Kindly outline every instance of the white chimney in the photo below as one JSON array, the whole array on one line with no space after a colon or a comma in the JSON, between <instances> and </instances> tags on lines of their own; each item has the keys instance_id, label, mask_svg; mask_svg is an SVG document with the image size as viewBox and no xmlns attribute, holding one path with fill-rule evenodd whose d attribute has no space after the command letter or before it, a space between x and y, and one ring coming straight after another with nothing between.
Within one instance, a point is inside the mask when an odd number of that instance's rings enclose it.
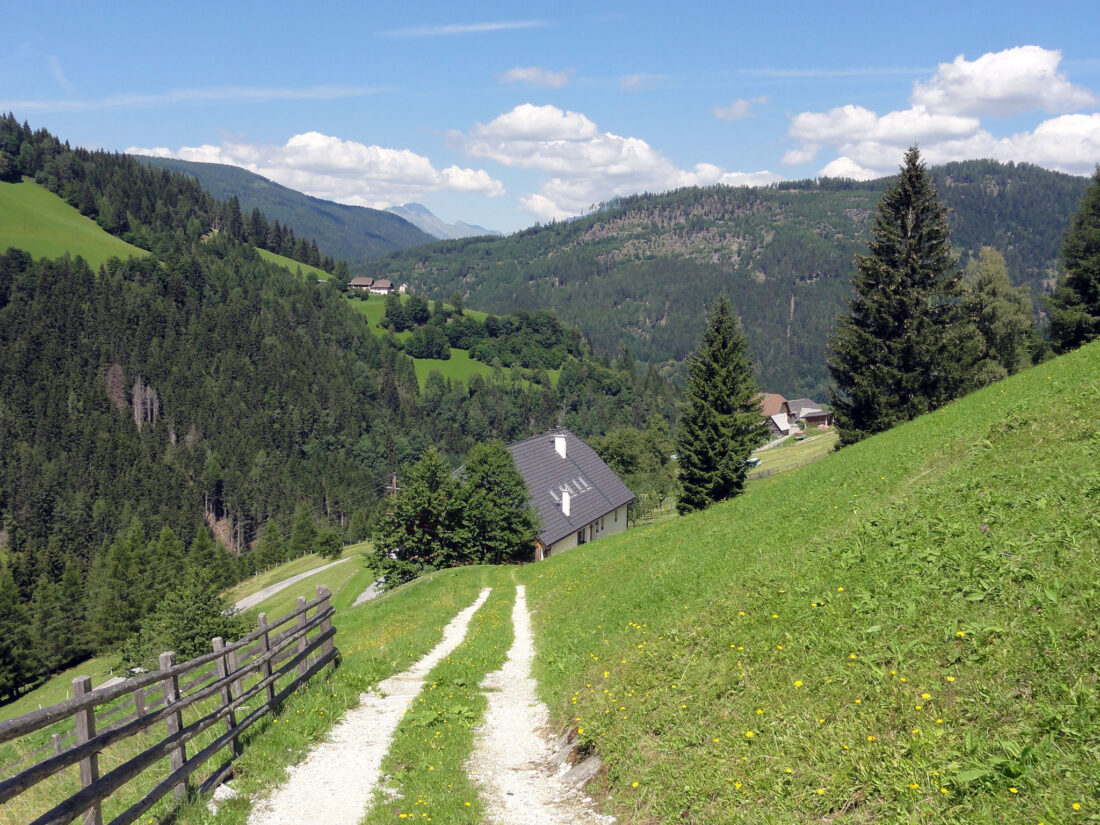
<instances>
[{"instance_id":1,"label":"white chimney","mask_svg":"<svg viewBox=\"0 0 1100 825\"><path fill-rule=\"evenodd\" d=\"M562 459L566 459L566 437L563 435L554 435L554 446L557 453Z\"/></svg>"},{"instance_id":2,"label":"white chimney","mask_svg":"<svg viewBox=\"0 0 1100 825\"><path fill-rule=\"evenodd\" d=\"M567 490L562 492L561 506L563 515L569 518L570 514L570 494Z\"/></svg>"}]
</instances>

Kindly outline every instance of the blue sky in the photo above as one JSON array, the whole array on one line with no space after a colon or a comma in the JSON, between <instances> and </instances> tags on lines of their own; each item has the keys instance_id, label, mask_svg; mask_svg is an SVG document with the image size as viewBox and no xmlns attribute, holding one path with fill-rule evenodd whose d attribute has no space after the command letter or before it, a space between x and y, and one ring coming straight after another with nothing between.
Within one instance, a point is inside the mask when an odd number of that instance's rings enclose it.
<instances>
[{"instance_id":1,"label":"blue sky","mask_svg":"<svg viewBox=\"0 0 1100 825\"><path fill-rule=\"evenodd\" d=\"M446 220L460 219L505 231L575 214L616 195L710 183L755 183L828 174L867 177L894 171L905 147L917 141L929 162L982 157L1031 162L1076 174L1089 174L1100 159L1100 3L1095 2L1002 3L718 3L388 4L336 3L22 3L5 9L5 46L0 54L0 107L79 146L134 150L240 165L313 195L372 207L419 200Z\"/></svg>"}]
</instances>

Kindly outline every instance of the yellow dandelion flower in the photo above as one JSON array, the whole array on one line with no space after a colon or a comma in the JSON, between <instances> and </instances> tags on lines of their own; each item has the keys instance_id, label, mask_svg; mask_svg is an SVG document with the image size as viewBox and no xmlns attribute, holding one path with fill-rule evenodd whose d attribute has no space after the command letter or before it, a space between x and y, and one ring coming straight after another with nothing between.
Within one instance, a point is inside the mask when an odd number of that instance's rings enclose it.
<instances>
[{"instance_id":1,"label":"yellow dandelion flower","mask_svg":"<svg viewBox=\"0 0 1100 825\"><path fill-rule=\"evenodd\" d=\"M948 791L945 787L941 787L939 791L943 794L947 794L949 792Z\"/></svg>"},{"instance_id":2,"label":"yellow dandelion flower","mask_svg":"<svg viewBox=\"0 0 1100 825\"><path fill-rule=\"evenodd\" d=\"M921 694L921 698L923 699L927 699L931 698L930 694L926 692L925 692Z\"/></svg>"},{"instance_id":3,"label":"yellow dandelion flower","mask_svg":"<svg viewBox=\"0 0 1100 825\"><path fill-rule=\"evenodd\" d=\"M950 682L954 682L955 681L955 677L951 676L947 676L946 679L946 681Z\"/></svg>"},{"instance_id":4,"label":"yellow dandelion flower","mask_svg":"<svg viewBox=\"0 0 1100 825\"><path fill-rule=\"evenodd\" d=\"M754 737L755 735L754 731L749 730L745 732L745 737L750 739Z\"/></svg>"},{"instance_id":5,"label":"yellow dandelion flower","mask_svg":"<svg viewBox=\"0 0 1100 825\"><path fill-rule=\"evenodd\" d=\"M1017 794L1018 793L1018 789L1014 787L1009 787L1009 792L1013 794Z\"/></svg>"},{"instance_id":6,"label":"yellow dandelion flower","mask_svg":"<svg viewBox=\"0 0 1100 825\"><path fill-rule=\"evenodd\" d=\"M824 788L818 788L817 791L816 791L818 795L822 795L826 792Z\"/></svg>"},{"instance_id":7,"label":"yellow dandelion flower","mask_svg":"<svg viewBox=\"0 0 1100 825\"><path fill-rule=\"evenodd\" d=\"M794 682L794 686L799 687L800 687L804 684L801 680L797 680Z\"/></svg>"},{"instance_id":8,"label":"yellow dandelion flower","mask_svg":"<svg viewBox=\"0 0 1100 825\"><path fill-rule=\"evenodd\" d=\"M920 787L918 783L910 783L909 787L914 790L919 788Z\"/></svg>"},{"instance_id":9,"label":"yellow dandelion flower","mask_svg":"<svg viewBox=\"0 0 1100 825\"><path fill-rule=\"evenodd\" d=\"M639 786L639 782L636 781L632 783L632 787L636 788L637 787Z\"/></svg>"},{"instance_id":10,"label":"yellow dandelion flower","mask_svg":"<svg viewBox=\"0 0 1100 825\"><path fill-rule=\"evenodd\" d=\"M867 741L875 741L875 737L872 735L868 735L867 737Z\"/></svg>"}]
</instances>

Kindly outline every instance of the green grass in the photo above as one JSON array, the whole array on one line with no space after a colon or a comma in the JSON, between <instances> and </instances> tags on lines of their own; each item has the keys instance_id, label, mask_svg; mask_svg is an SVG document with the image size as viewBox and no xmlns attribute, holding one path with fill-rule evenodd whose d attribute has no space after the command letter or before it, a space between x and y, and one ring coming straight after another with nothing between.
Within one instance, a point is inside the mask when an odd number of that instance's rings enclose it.
<instances>
[{"instance_id":1,"label":"green grass","mask_svg":"<svg viewBox=\"0 0 1100 825\"><path fill-rule=\"evenodd\" d=\"M1094 821L1100 814L1100 689L1100 587L1095 572L1100 562L1100 436L1091 422L1100 400L1100 343L997 384L926 417L844 450L700 514L610 537L525 569L538 643L536 677L553 716L603 755L608 771L593 790L623 822L899 822L1018 823Z\"/></svg>"},{"instance_id":2,"label":"green grass","mask_svg":"<svg viewBox=\"0 0 1100 825\"><path fill-rule=\"evenodd\" d=\"M265 249L257 249L257 251L265 260L283 267L292 273L297 273L300 271L303 278L312 273L320 280L328 280L331 276L323 270L313 266L302 263Z\"/></svg>"},{"instance_id":3,"label":"green grass","mask_svg":"<svg viewBox=\"0 0 1100 825\"><path fill-rule=\"evenodd\" d=\"M484 677L502 666L513 639L511 613L515 598L515 587L498 585L471 620L464 642L427 675L423 692L400 723L381 768L396 796L392 799L380 788L375 791L374 804L364 822L370 825L395 822L404 813L417 820L474 825L481 822L484 810L476 788L465 767L474 743L474 728L484 716L487 701L479 686Z\"/></svg>"},{"instance_id":4,"label":"green grass","mask_svg":"<svg viewBox=\"0 0 1100 825\"><path fill-rule=\"evenodd\" d=\"M391 675L405 670L440 642L444 627L458 612L473 603L482 587L500 583L504 570L486 567L467 567L434 573L385 594L356 608L339 609L336 616L337 644L343 659L340 667L295 693L276 718L259 722L250 734L242 757L238 761L233 785L242 795L222 805L215 818L208 813L203 800L190 802L181 810L178 822L182 825L216 822L220 825L244 825L251 806L251 796L266 796L282 781L286 768L296 763L318 742L345 711L358 704L360 693Z\"/></svg>"},{"instance_id":5,"label":"green grass","mask_svg":"<svg viewBox=\"0 0 1100 825\"><path fill-rule=\"evenodd\" d=\"M334 560L310 554L298 558L270 568L240 582L223 592L222 596L231 604L236 602L263 589L286 579L328 564ZM346 548L344 556L349 552Z\"/></svg>"},{"instance_id":6,"label":"green grass","mask_svg":"<svg viewBox=\"0 0 1100 825\"><path fill-rule=\"evenodd\" d=\"M12 247L23 249L36 258L54 258L64 256L67 252L74 257L80 255L95 269L112 256L122 259L150 254L107 233L98 224L81 214L62 199L29 179L19 183L0 183L0 252Z\"/></svg>"},{"instance_id":7,"label":"green grass","mask_svg":"<svg viewBox=\"0 0 1100 825\"><path fill-rule=\"evenodd\" d=\"M811 431L806 440L799 442L792 438L781 444L753 455L761 460L761 465L750 472L756 473L768 472L773 474L803 466L820 458L833 451L838 440L838 435L835 429L820 433Z\"/></svg>"},{"instance_id":8,"label":"green grass","mask_svg":"<svg viewBox=\"0 0 1100 825\"><path fill-rule=\"evenodd\" d=\"M369 570L366 557L357 553L347 562L314 574L273 595L248 611L254 614L265 612L269 618L285 615L296 607L298 596L304 596L308 602L316 597L316 587L323 584L328 587L335 597L341 595L345 587L354 579L358 582L356 575L362 570ZM373 580L374 576L369 576L367 583ZM360 591L366 587L365 583Z\"/></svg>"}]
</instances>

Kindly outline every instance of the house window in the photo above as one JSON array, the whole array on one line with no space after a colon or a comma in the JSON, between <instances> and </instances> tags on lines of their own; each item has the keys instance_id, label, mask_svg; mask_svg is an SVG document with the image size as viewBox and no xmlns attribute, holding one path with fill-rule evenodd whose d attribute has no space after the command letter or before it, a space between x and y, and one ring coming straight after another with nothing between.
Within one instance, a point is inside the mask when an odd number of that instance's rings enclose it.
<instances>
[{"instance_id":1,"label":"house window","mask_svg":"<svg viewBox=\"0 0 1100 825\"><path fill-rule=\"evenodd\" d=\"M577 534L577 544L579 545L585 543L586 540L585 535L585 530L582 528Z\"/></svg>"},{"instance_id":2,"label":"house window","mask_svg":"<svg viewBox=\"0 0 1100 825\"><path fill-rule=\"evenodd\" d=\"M604 517L601 517L600 522L600 529L601 531L605 529L605 521Z\"/></svg>"},{"instance_id":3,"label":"house window","mask_svg":"<svg viewBox=\"0 0 1100 825\"><path fill-rule=\"evenodd\" d=\"M616 509L614 512L613 522L617 523L618 510Z\"/></svg>"}]
</instances>

